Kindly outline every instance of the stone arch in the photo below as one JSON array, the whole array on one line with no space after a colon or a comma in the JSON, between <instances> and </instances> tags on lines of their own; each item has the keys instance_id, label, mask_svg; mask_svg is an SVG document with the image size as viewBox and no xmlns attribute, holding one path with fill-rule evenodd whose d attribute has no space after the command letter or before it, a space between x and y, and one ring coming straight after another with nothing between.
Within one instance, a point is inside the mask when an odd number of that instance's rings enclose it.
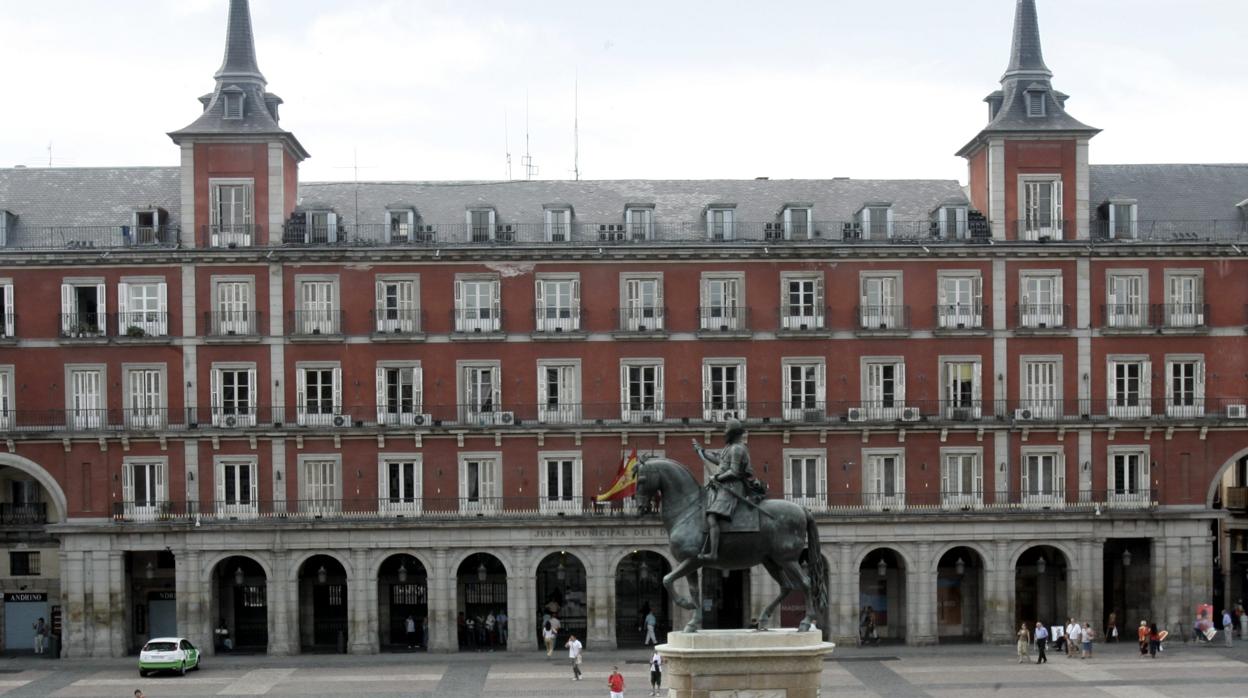
<instances>
[{"instance_id":1,"label":"stone arch","mask_svg":"<svg viewBox=\"0 0 1248 698\"><path fill-rule=\"evenodd\" d=\"M343 567L348 583L355 579L355 571L349 560L333 552L327 551L301 551L300 555L292 560L288 570L288 579L298 580L300 570L305 563L313 557L322 555L335 560Z\"/></svg>"},{"instance_id":2,"label":"stone arch","mask_svg":"<svg viewBox=\"0 0 1248 698\"><path fill-rule=\"evenodd\" d=\"M48 492L57 515L58 521L63 522L68 519L68 512L67 499L64 491L54 477L45 469L35 462L16 454L0 453L0 465L12 467L29 475L37 481Z\"/></svg>"},{"instance_id":3,"label":"stone arch","mask_svg":"<svg viewBox=\"0 0 1248 698\"><path fill-rule=\"evenodd\" d=\"M891 551L900 558L904 565L906 570L917 570L918 568L913 565L913 557L907 550L907 546L901 544L891 543L873 543L871 544L863 544L857 553L850 568L852 570L858 570L869 555L874 552L882 549Z\"/></svg>"},{"instance_id":4,"label":"stone arch","mask_svg":"<svg viewBox=\"0 0 1248 698\"><path fill-rule=\"evenodd\" d=\"M1214 499L1224 475L1228 469L1241 459L1248 456L1248 447L1238 451L1228 458L1215 472L1211 480L1207 489L1206 500L1205 504L1206 508L1212 508Z\"/></svg>"},{"instance_id":5,"label":"stone arch","mask_svg":"<svg viewBox=\"0 0 1248 698\"><path fill-rule=\"evenodd\" d=\"M501 549L490 549L483 547L467 547L459 550L455 557L448 559L447 570L453 579L457 574L459 569L467 558L479 553L490 555L500 562L508 579L513 579L513 571L516 565L510 554Z\"/></svg>"},{"instance_id":6,"label":"stone arch","mask_svg":"<svg viewBox=\"0 0 1248 698\"><path fill-rule=\"evenodd\" d=\"M1036 547L1051 547L1062 553L1065 558L1065 565L1067 570L1079 572L1079 567L1077 563L1078 559L1074 551L1070 549L1068 541L1054 540L1047 541L1025 541L1016 544L1010 554L1008 570L1013 570L1017 568L1020 558L1028 551Z\"/></svg>"},{"instance_id":7,"label":"stone arch","mask_svg":"<svg viewBox=\"0 0 1248 698\"><path fill-rule=\"evenodd\" d=\"M427 559L424 552L409 548L386 548L386 549L373 550L367 563L367 569L370 575L370 579L376 579L380 574L381 566L390 558L395 555L408 555L416 559L424 568L428 576L434 576L432 561Z\"/></svg>"},{"instance_id":8,"label":"stone arch","mask_svg":"<svg viewBox=\"0 0 1248 698\"><path fill-rule=\"evenodd\" d=\"M213 572L220 563L232 557L245 557L257 563L262 569L266 576L266 580L273 581L274 566L269 555L262 551L254 551L249 550L236 552L226 551L220 551L204 559L200 572L200 578L210 580Z\"/></svg>"},{"instance_id":9,"label":"stone arch","mask_svg":"<svg viewBox=\"0 0 1248 698\"><path fill-rule=\"evenodd\" d=\"M588 552L582 548L565 548L543 547L543 548L529 548L529 563L525 573L529 578L537 574L538 570L542 565L543 560L557 553L563 553L570 557L574 557L585 569L585 574L592 576L593 566L589 564L589 556L584 553Z\"/></svg>"},{"instance_id":10,"label":"stone arch","mask_svg":"<svg viewBox=\"0 0 1248 698\"><path fill-rule=\"evenodd\" d=\"M934 573L938 572L940 560L950 551L956 548L967 548L978 554L983 564L984 573L996 572L995 560L988 552L984 550L981 543L973 541L952 541L934 550L929 565L929 572Z\"/></svg>"},{"instance_id":11,"label":"stone arch","mask_svg":"<svg viewBox=\"0 0 1248 698\"><path fill-rule=\"evenodd\" d=\"M612 550L612 556L608 560L607 569L613 578L618 572L620 564L630 555L634 553L643 551L656 553L666 560L673 570L675 569L678 563L671 555L669 549L664 546L642 546L638 547L623 548Z\"/></svg>"}]
</instances>

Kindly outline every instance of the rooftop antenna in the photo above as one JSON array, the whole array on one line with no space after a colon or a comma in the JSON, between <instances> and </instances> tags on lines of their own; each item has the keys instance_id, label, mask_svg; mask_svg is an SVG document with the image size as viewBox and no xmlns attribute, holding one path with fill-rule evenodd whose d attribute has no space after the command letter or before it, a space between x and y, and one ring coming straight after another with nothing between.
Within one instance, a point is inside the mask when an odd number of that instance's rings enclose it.
<instances>
[{"instance_id":1,"label":"rooftop antenna","mask_svg":"<svg viewBox=\"0 0 1248 698\"><path fill-rule=\"evenodd\" d=\"M526 89L525 150L525 154L522 158L522 165L525 170L526 176L526 180L532 180L533 176L538 173L539 167L533 163L529 148L529 102L528 93Z\"/></svg>"},{"instance_id":2,"label":"rooftop antenna","mask_svg":"<svg viewBox=\"0 0 1248 698\"><path fill-rule=\"evenodd\" d=\"M53 167L53 145L51 140L50 140L47 147L48 157L48 167Z\"/></svg>"},{"instance_id":3,"label":"rooftop antenna","mask_svg":"<svg viewBox=\"0 0 1248 698\"><path fill-rule=\"evenodd\" d=\"M574 167L573 171L575 180L579 181L580 177L579 162L579 74L574 73Z\"/></svg>"},{"instance_id":4,"label":"rooftop antenna","mask_svg":"<svg viewBox=\"0 0 1248 698\"><path fill-rule=\"evenodd\" d=\"M509 144L509 131L508 114L505 106L504 111L505 150L506 172L506 177L508 181L512 181L512 162Z\"/></svg>"},{"instance_id":5,"label":"rooftop antenna","mask_svg":"<svg viewBox=\"0 0 1248 698\"><path fill-rule=\"evenodd\" d=\"M354 194L354 208L353 219L355 223L359 223L359 191L360 191L358 174L361 167L358 163L358 147L353 147L353 164L350 166L338 166L333 169L351 169L353 172ZM370 169L367 165L364 169Z\"/></svg>"}]
</instances>

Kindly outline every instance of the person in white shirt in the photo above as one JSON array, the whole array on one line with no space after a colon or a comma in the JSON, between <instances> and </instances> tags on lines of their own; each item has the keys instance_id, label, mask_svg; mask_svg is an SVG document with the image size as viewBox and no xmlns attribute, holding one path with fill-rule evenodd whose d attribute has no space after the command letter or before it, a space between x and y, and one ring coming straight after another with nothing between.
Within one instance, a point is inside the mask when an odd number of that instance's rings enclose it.
<instances>
[{"instance_id":1,"label":"person in white shirt","mask_svg":"<svg viewBox=\"0 0 1248 698\"><path fill-rule=\"evenodd\" d=\"M1071 619L1067 629L1067 654L1068 658L1074 658L1079 655L1082 635L1082 628L1080 624Z\"/></svg>"},{"instance_id":2,"label":"person in white shirt","mask_svg":"<svg viewBox=\"0 0 1248 698\"><path fill-rule=\"evenodd\" d=\"M649 611L644 618L645 630L645 636L643 644L648 645L657 645L656 631L657 619L653 612Z\"/></svg>"},{"instance_id":3,"label":"person in white shirt","mask_svg":"<svg viewBox=\"0 0 1248 698\"><path fill-rule=\"evenodd\" d=\"M664 661L660 654L656 650L650 659L650 680L652 689L649 696L658 696L661 687L662 669L662 665Z\"/></svg>"},{"instance_id":4,"label":"person in white shirt","mask_svg":"<svg viewBox=\"0 0 1248 698\"><path fill-rule=\"evenodd\" d=\"M569 636L569 639L565 645L569 651L569 657L571 661L575 681L581 680L582 672L581 673L582 653L583 645L574 634Z\"/></svg>"},{"instance_id":5,"label":"person in white shirt","mask_svg":"<svg viewBox=\"0 0 1248 698\"><path fill-rule=\"evenodd\" d=\"M545 643L547 656L552 656L554 644L556 638L556 634L548 620L544 625L543 630L543 638Z\"/></svg>"}]
</instances>

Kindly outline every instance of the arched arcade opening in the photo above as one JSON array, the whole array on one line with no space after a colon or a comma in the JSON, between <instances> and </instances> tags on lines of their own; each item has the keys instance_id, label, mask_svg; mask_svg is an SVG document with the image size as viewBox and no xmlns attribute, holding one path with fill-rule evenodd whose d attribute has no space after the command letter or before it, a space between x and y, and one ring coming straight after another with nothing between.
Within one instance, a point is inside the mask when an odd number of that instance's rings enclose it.
<instances>
[{"instance_id":1,"label":"arched arcade opening","mask_svg":"<svg viewBox=\"0 0 1248 698\"><path fill-rule=\"evenodd\" d=\"M299 638L302 652L333 652L346 653L349 641L348 602L348 584L346 570L340 561L330 555L318 554L310 557L299 567L298 580Z\"/></svg>"},{"instance_id":2,"label":"arched arcade opening","mask_svg":"<svg viewBox=\"0 0 1248 698\"><path fill-rule=\"evenodd\" d=\"M955 642L981 642L984 634L984 562L979 553L970 547L960 546L948 550L939 560L937 570L936 608L938 641L942 643Z\"/></svg>"},{"instance_id":3,"label":"arched arcade opening","mask_svg":"<svg viewBox=\"0 0 1248 698\"><path fill-rule=\"evenodd\" d=\"M213 644L216 652L244 652L265 653L268 647L269 608L268 603L267 576L259 562L247 556L235 555L221 560L214 566L211 577L213 586L211 617L213 624Z\"/></svg>"},{"instance_id":4,"label":"arched arcade opening","mask_svg":"<svg viewBox=\"0 0 1248 698\"><path fill-rule=\"evenodd\" d=\"M538 565L535 583L537 613L534 634L535 640L539 649L545 648L542 633L545 621L553 617L559 618L556 647L562 647L570 634L575 634L582 642L587 644L587 603L586 572L584 564L574 555L563 551L546 556Z\"/></svg>"},{"instance_id":5,"label":"arched arcade opening","mask_svg":"<svg viewBox=\"0 0 1248 698\"><path fill-rule=\"evenodd\" d=\"M477 650L506 648L510 620L499 621L500 614L507 617L508 582L506 568L497 557L488 553L472 553L460 564L456 576L457 604L457 629L458 645L461 650L470 649Z\"/></svg>"},{"instance_id":6,"label":"arched arcade opening","mask_svg":"<svg viewBox=\"0 0 1248 698\"><path fill-rule=\"evenodd\" d=\"M666 558L653 551L634 551L621 560L616 569L616 588L615 629L617 646L621 648L643 647L646 643L647 615L653 615L655 619L655 640L659 643L665 642L667 633L671 630L672 615L670 598L662 583L663 577L671 572L671 567Z\"/></svg>"},{"instance_id":7,"label":"arched arcade opening","mask_svg":"<svg viewBox=\"0 0 1248 698\"><path fill-rule=\"evenodd\" d=\"M384 651L428 650L428 589L426 568L415 556L405 553L388 556L379 567L377 585L379 647Z\"/></svg>"}]
</instances>

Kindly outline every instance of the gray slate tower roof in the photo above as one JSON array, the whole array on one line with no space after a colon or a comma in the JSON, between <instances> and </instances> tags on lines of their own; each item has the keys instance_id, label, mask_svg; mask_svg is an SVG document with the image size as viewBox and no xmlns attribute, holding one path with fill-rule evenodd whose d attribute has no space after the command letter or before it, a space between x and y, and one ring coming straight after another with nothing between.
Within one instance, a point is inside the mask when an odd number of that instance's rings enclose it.
<instances>
[{"instance_id":1,"label":"gray slate tower roof","mask_svg":"<svg viewBox=\"0 0 1248 698\"><path fill-rule=\"evenodd\" d=\"M230 0L225 50L222 65L215 74L216 86L212 93L199 99L204 105L203 113L191 124L168 135L177 143L188 137L218 137L228 135L244 137L278 137L301 159L308 157L307 152L292 133L281 128L278 122L278 108L282 101L277 95L265 91L266 81L258 66L256 55L248 0Z\"/></svg>"}]
</instances>

